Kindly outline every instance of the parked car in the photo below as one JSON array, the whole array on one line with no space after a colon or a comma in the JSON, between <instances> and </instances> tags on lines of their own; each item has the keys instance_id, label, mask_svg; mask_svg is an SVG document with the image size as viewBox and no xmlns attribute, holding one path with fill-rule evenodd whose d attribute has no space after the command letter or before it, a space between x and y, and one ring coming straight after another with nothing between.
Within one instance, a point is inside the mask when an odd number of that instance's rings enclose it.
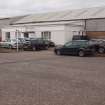
<instances>
[{"instance_id":1,"label":"parked car","mask_svg":"<svg viewBox=\"0 0 105 105\"><path fill-rule=\"evenodd\" d=\"M38 38L36 39L40 39L44 41L46 41L44 42L48 44L48 47L55 47L55 43L53 41L46 39L42 38Z\"/></svg>"},{"instance_id":2,"label":"parked car","mask_svg":"<svg viewBox=\"0 0 105 105\"><path fill-rule=\"evenodd\" d=\"M93 43L95 47L95 49L97 52L103 54L101 53L105 53L105 40L103 39L92 39L89 41L92 45Z\"/></svg>"},{"instance_id":3,"label":"parked car","mask_svg":"<svg viewBox=\"0 0 105 105\"><path fill-rule=\"evenodd\" d=\"M8 40L7 40L0 42L1 47L6 48L16 48L17 46L17 40L15 39L10 39ZM22 47L22 43L18 40L18 47L21 48Z\"/></svg>"},{"instance_id":4,"label":"parked car","mask_svg":"<svg viewBox=\"0 0 105 105\"><path fill-rule=\"evenodd\" d=\"M55 47L55 43L50 40L44 40L47 44L48 42L48 47Z\"/></svg>"},{"instance_id":5,"label":"parked car","mask_svg":"<svg viewBox=\"0 0 105 105\"><path fill-rule=\"evenodd\" d=\"M29 42L24 44L23 47L24 50L33 50L33 51L37 50L48 49L49 45L49 43L41 39L37 39L39 38L35 39L30 39Z\"/></svg>"},{"instance_id":6,"label":"parked car","mask_svg":"<svg viewBox=\"0 0 105 105\"><path fill-rule=\"evenodd\" d=\"M49 40L48 39L49 45L49 47L55 47L55 43Z\"/></svg>"},{"instance_id":7,"label":"parked car","mask_svg":"<svg viewBox=\"0 0 105 105\"><path fill-rule=\"evenodd\" d=\"M77 40L75 41L71 41L60 47L56 47L54 51L56 53L54 54L61 55L65 54L64 55L66 54L67 55L77 55L81 57L82 57L89 54L94 54L95 53L94 50L94 46L88 43L90 42L86 40Z\"/></svg>"}]
</instances>

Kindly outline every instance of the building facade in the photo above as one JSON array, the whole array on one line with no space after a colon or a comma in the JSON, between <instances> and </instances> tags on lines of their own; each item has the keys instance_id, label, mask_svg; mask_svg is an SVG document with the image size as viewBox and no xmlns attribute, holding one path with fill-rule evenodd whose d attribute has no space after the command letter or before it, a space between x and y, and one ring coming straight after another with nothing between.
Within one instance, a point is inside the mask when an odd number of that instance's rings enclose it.
<instances>
[{"instance_id":1,"label":"building facade","mask_svg":"<svg viewBox=\"0 0 105 105\"><path fill-rule=\"evenodd\" d=\"M16 36L23 38L44 38L52 41L56 43L54 44L63 44L67 42L72 40L73 35L82 35L81 32L86 32L86 36L87 35L91 38L98 38L105 39L105 7L98 7L94 8L90 8L73 10L62 11L60 12L46 13L30 15L19 18L7 26L1 28L2 37L2 41L8 39L14 39L18 37Z\"/></svg>"},{"instance_id":2,"label":"building facade","mask_svg":"<svg viewBox=\"0 0 105 105\"><path fill-rule=\"evenodd\" d=\"M18 37L23 38L42 38L47 39L52 41L56 44L58 45L59 44L63 44L71 40L72 40L72 39L74 32L84 30L84 27L82 22L81 21L79 22L76 23L76 22L73 23L72 21L72 25L70 22L65 22L55 23L51 24L53 23L43 24L31 24L19 25L15 25L10 27L6 27L2 29L2 40L11 39L16 39L18 33Z\"/></svg>"}]
</instances>

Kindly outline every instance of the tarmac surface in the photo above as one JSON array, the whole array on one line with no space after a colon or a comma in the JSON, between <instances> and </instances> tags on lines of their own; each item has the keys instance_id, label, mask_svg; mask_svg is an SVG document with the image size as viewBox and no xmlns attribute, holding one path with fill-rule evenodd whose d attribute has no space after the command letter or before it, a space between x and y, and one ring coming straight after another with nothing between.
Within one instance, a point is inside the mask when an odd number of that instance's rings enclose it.
<instances>
[{"instance_id":1,"label":"tarmac surface","mask_svg":"<svg viewBox=\"0 0 105 105\"><path fill-rule=\"evenodd\" d=\"M105 57L86 57L66 56L57 56L52 52L54 51L39 51L35 52L27 51L29 52L9 53L0 53L0 105L105 105Z\"/></svg>"}]
</instances>

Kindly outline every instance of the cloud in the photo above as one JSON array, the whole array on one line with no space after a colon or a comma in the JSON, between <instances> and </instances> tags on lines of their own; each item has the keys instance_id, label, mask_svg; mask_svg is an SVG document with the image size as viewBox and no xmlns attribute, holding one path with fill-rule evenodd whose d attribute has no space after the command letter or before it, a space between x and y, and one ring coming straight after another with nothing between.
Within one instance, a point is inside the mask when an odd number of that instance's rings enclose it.
<instances>
[{"instance_id":1,"label":"cloud","mask_svg":"<svg viewBox=\"0 0 105 105\"><path fill-rule=\"evenodd\" d=\"M63 10L70 9L81 8L90 7L97 6L101 6L105 5L105 1L103 0L86 0L88 1L80 0L0 0L0 15L1 17L6 16L12 16L21 15L34 13L41 12L54 11Z\"/></svg>"}]
</instances>

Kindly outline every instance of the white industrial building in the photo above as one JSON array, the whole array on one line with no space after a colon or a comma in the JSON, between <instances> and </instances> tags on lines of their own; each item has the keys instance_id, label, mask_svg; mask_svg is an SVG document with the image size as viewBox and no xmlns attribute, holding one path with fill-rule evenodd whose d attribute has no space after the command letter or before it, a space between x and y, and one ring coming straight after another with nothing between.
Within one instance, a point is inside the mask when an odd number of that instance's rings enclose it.
<instances>
[{"instance_id":1,"label":"white industrial building","mask_svg":"<svg viewBox=\"0 0 105 105\"><path fill-rule=\"evenodd\" d=\"M5 39L9 38L13 39L16 38L16 37L18 33L18 36L23 38L26 37L38 38L40 37L45 38L51 40L57 44L63 44L71 40L72 40L73 35L83 34L85 33L81 33L85 31L87 35L91 37L92 38L105 38L105 7L98 7L94 8L78 9L73 10L61 11L62 12L45 13L37 14L25 16L20 19L16 20L18 21L13 22L8 26L1 28L2 36L2 40L7 40Z\"/></svg>"}]
</instances>

